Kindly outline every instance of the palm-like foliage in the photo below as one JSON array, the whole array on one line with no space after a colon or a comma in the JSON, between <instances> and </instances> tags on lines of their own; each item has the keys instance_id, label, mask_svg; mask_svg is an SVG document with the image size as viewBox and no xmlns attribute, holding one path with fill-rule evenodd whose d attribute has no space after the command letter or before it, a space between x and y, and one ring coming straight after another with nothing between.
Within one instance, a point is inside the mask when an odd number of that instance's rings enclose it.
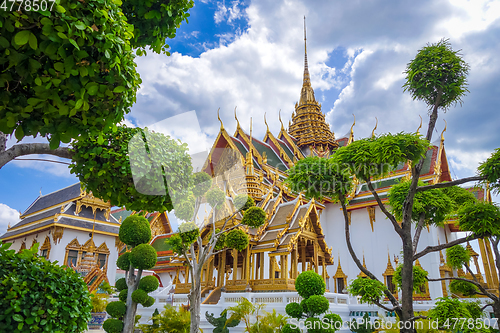
<instances>
[{"instance_id":1,"label":"palm-like foliage","mask_svg":"<svg viewBox=\"0 0 500 333\"><path fill-rule=\"evenodd\" d=\"M190 327L190 312L181 307L182 308L177 308L170 305L165 305L165 309L161 314L152 317L154 324L152 325L139 325L139 328L145 333L189 333Z\"/></svg>"}]
</instances>

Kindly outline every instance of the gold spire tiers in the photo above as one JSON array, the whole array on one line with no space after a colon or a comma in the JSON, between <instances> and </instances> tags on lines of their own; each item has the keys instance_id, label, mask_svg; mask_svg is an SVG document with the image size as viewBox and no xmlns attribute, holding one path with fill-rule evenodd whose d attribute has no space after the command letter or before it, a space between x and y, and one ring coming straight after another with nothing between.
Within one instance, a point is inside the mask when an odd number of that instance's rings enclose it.
<instances>
[{"instance_id":1,"label":"gold spire tiers","mask_svg":"<svg viewBox=\"0 0 500 333\"><path fill-rule=\"evenodd\" d=\"M310 79L310 75L308 70L307 51L306 41L305 18L304 19L304 30L305 52L303 84L299 101L295 106L295 111L292 116L292 122L289 128L289 133L297 140L297 144L304 153L304 155L314 155L322 157L327 157L332 151L338 147L337 143L334 136L325 120L325 117L321 110L321 105L316 101Z\"/></svg>"}]
</instances>

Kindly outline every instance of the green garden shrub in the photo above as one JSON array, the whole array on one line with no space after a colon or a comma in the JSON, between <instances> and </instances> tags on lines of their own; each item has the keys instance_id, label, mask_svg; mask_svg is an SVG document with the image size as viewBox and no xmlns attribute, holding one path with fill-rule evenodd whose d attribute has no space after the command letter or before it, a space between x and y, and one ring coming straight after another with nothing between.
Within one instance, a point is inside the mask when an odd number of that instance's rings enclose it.
<instances>
[{"instance_id":1,"label":"green garden shrub","mask_svg":"<svg viewBox=\"0 0 500 333\"><path fill-rule=\"evenodd\" d=\"M117 280L115 284L115 288L119 291L121 291L125 289L128 289L125 278L121 278Z\"/></svg>"},{"instance_id":2,"label":"green garden shrub","mask_svg":"<svg viewBox=\"0 0 500 333\"><path fill-rule=\"evenodd\" d=\"M307 298L313 295L324 295L326 288L326 283L320 275L313 271L306 271L299 274L295 282L295 287L300 296L304 298Z\"/></svg>"},{"instance_id":3,"label":"green garden shrub","mask_svg":"<svg viewBox=\"0 0 500 333\"><path fill-rule=\"evenodd\" d=\"M259 227L264 224L266 217L266 213L263 209L259 207L254 206L247 209L242 219L242 224L247 225L250 227L255 228Z\"/></svg>"},{"instance_id":4,"label":"green garden shrub","mask_svg":"<svg viewBox=\"0 0 500 333\"><path fill-rule=\"evenodd\" d=\"M322 295L313 295L308 298L304 300L308 311L309 312L313 314L321 314L326 312L329 308L329 302L327 298Z\"/></svg>"},{"instance_id":5,"label":"green garden shrub","mask_svg":"<svg viewBox=\"0 0 500 333\"><path fill-rule=\"evenodd\" d=\"M121 254L117 260L116 264L119 269L127 271L130 267L130 252L126 252L122 254Z\"/></svg>"},{"instance_id":6,"label":"green garden shrub","mask_svg":"<svg viewBox=\"0 0 500 333\"><path fill-rule=\"evenodd\" d=\"M243 231L238 229L234 229L230 231L229 232L226 237L226 245L230 248L237 249L235 250L242 251L248 247L249 241L248 235Z\"/></svg>"},{"instance_id":7,"label":"green garden shrub","mask_svg":"<svg viewBox=\"0 0 500 333\"><path fill-rule=\"evenodd\" d=\"M32 249L26 249L17 254L15 250L9 250L10 244L4 244L0 242L0 332L18 333L33 332L82 332L87 328L87 323L91 317L90 313L92 308L87 287L80 275L73 270L64 267L37 256L38 244L34 245Z\"/></svg>"},{"instance_id":8,"label":"green garden shrub","mask_svg":"<svg viewBox=\"0 0 500 333\"><path fill-rule=\"evenodd\" d=\"M130 215L123 221L120 227L119 232L119 239L124 243L130 246L136 246L140 244L148 243L151 239L151 231L150 226L148 221L145 217L137 215Z\"/></svg>"},{"instance_id":9,"label":"green garden shrub","mask_svg":"<svg viewBox=\"0 0 500 333\"><path fill-rule=\"evenodd\" d=\"M159 286L159 282L157 278L156 277L151 275L152 276L146 276L142 278L140 280L138 288L143 290L148 293L157 290Z\"/></svg>"},{"instance_id":10,"label":"green garden shrub","mask_svg":"<svg viewBox=\"0 0 500 333\"><path fill-rule=\"evenodd\" d=\"M120 301L114 301L116 302L111 302L107 305L106 310L107 313L112 317L118 319L120 319L125 315L126 311L126 305L124 302Z\"/></svg>"},{"instance_id":11,"label":"green garden shrub","mask_svg":"<svg viewBox=\"0 0 500 333\"><path fill-rule=\"evenodd\" d=\"M238 210L245 211L249 209L251 207L255 206L255 202L252 197L246 194L238 194L234 199L234 205Z\"/></svg>"},{"instance_id":12,"label":"green garden shrub","mask_svg":"<svg viewBox=\"0 0 500 333\"><path fill-rule=\"evenodd\" d=\"M153 268L156 264L157 258L157 253L155 249L151 245L147 244L140 244L135 247L131 250L129 258L132 265L136 268L145 270Z\"/></svg>"},{"instance_id":13,"label":"green garden shrub","mask_svg":"<svg viewBox=\"0 0 500 333\"><path fill-rule=\"evenodd\" d=\"M120 291L119 296L119 300L123 302L126 302L128 291L128 289L123 289L125 290Z\"/></svg>"},{"instance_id":14,"label":"green garden shrub","mask_svg":"<svg viewBox=\"0 0 500 333\"><path fill-rule=\"evenodd\" d=\"M122 333L123 327L124 327L124 323L121 320L112 318L108 318L103 324L103 329L108 333Z\"/></svg>"},{"instance_id":15,"label":"green garden shrub","mask_svg":"<svg viewBox=\"0 0 500 333\"><path fill-rule=\"evenodd\" d=\"M145 307L150 307L155 304L155 299L153 297L149 296L148 296L147 300L141 304Z\"/></svg>"},{"instance_id":16,"label":"green garden shrub","mask_svg":"<svg viewBox=\"0 0 500 333\"><path fill-rule=\"evenodd\" d=\"M302 316L303 310L302 306L299 303L293 302L286 305L285 310L288 315L293 318L300 319Z\"/></svg>"},{"instance_id":17,"label":"green garden shrub","mask_svg":"<svg viewBox=\"0 0 500 333\"><path fill-rule=\"evenodd\" d=\"M137 303L141 303L139 304L145 303L148 299L148 294L144 290L138 289L132 292L132 300Z\"/></svg>"}]
</instances>

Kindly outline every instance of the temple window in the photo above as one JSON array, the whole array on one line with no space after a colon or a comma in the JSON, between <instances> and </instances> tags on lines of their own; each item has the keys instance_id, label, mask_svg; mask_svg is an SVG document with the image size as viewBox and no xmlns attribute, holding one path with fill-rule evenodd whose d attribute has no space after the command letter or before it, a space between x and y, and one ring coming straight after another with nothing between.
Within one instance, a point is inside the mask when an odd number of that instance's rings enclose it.
<instances>
[{"instance_id":1,"label":"temple window","mask_svg":"<svg viewBox=\"0 0 500 333\"><path fill-rule=\"evenodd\" d=\"M79 251L73 250L69 250L67 254L67 258L66 265L69 267L75 267L77 266L78 252Z\"/></svg>"},{"instance_id":2,"label":"temple window","mask_svg":"<svg viewBox=\"0 0 500 333\"><path fill-rule=\"evenodd\" d=\"M106 266L107 255L105 254L100 253L98 256L98 264L99 268L102 268Z\"/></svg>"}]
</instances>

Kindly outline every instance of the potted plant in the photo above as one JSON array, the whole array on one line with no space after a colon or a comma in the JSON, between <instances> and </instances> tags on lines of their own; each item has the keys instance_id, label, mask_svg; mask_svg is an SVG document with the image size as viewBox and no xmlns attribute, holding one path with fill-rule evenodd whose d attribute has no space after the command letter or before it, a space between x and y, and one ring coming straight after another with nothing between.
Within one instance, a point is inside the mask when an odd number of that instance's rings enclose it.
<instances>
[{"instance_id":1,"label":"potted plant","mask_svg":"<svg viewBox=\"0 0 500 333\"><path fill-rule=\"evenodd\" d=\"M92 306L91 319L88 323L88 329L101 329L104 321L107 315L106 311L106 307L109 302L108 298L113 291L112 287L106 282L102 282L98 289L94 290L90 295L91 301Z\"/></svg>"}]
</instances>

